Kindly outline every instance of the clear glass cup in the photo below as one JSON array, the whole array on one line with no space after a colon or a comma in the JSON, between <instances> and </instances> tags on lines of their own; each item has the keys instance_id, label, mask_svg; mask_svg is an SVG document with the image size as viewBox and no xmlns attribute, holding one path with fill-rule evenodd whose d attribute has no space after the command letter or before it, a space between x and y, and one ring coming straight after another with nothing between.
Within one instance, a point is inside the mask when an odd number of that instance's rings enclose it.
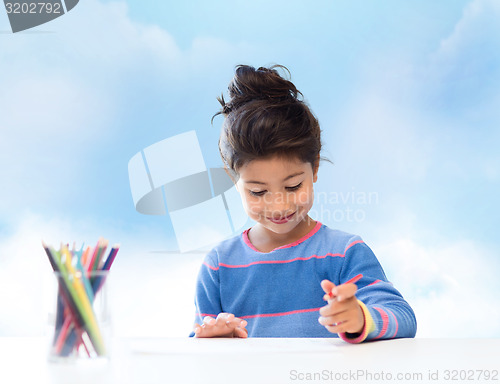
<instances>
[{"instance_id":1,"label":"clear glass cup","mask_svg":"<svg viewBox=\"0 0 500 384\"><path fill-rule=\"evenodd\" d=\"M109 294L109 271L93 271L85 273L85 277L80 271L68 274L54 271L54 304L49 315L50 337L49 360L54 362L71 361L81 359L106 359L110 358L111 334L111 316L108 298Z\"/></svg>"}]
</instances>

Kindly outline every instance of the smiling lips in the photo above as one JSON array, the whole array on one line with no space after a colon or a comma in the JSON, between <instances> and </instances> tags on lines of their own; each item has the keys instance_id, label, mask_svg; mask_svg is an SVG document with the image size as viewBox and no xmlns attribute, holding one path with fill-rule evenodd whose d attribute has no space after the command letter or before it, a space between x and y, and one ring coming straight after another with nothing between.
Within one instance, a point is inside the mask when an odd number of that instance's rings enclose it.
<instances>
[{"instance_id":1,"label":"smiling lips","mask_svg":"<svg viewBox=\"0 0 500 384\"><path fill-rule=\"evenodd\" d=\"M276 224L283 224L288 222L295 214L295 212L293 212L293 213L285 217L284 218L280 216L279 218L268 218L268 220Z\"/></svg>"}]
</instances>

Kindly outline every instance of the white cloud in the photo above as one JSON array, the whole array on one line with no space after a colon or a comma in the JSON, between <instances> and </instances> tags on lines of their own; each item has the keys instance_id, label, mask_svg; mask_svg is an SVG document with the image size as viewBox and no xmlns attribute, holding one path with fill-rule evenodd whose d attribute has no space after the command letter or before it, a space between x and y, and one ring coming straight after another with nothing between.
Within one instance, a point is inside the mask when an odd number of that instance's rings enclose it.
<instances>
[{"instance_id":1,"label":"white cloud","mask_svg":"<svg viewBox=\"0 0 500 384\"><path fill-rule=\"evenodd\" d=\"M451 109L458 116L462 116L474 121L477 129L484 130L484 125L488 126L492 119L498 120L500 116L497 106L500 101L500 95L497 88L500 83L500 71L498 63L500 62L500 25L498 21L500 14L500 3L494 0L474 0L465 7L462 17L456 24L454 30L440 41L438 48L431 56L427 66L420 70L423 82L432 91L427 93L437 105L446 111Z\"/></svg>"},{"instance_id":2,"label":"white cloud","mask_svg":"<svg viewBox=\"0 0 500 384\"><path fill-rule=\"evenodd\" d=\"M498 55L498 53L484 51L485 45L492 44L498 44L498 34L500 31L500 27L497 21L500 14L500 2L493 0L474 0L465 7L462 17L457 23L452 33L441 41L439 51L439 55L451 57L456 57L463 54L464 50L475 51L481 54L477 57L469 57L470 61L483 58L490 55ZM476 44L480 40L482 44Z\"/></svg>"},{"instance_id":3,"label":"white cloud","mask_svg":"<svg viewBox=\"0 0 500 384\"><path fill-rule=\"evenodd\" d=\"M23 218L16 227L11 227L11 235L0 238L0 291L4 293L0 302L2 316L0 320L0 335L25 335L30 336L42 334L46 330L48 313L47 309L47 299L43 294L49 285L47 284L51 269L42 247L42 232L49 238L57 232L64 238L68 227L61 222L59 226L49 222L42 222L37 218L31 215Z\"/></svg>"},{"instance_id":4,"label":"white cloud","mask_svg":"<svg viewBox=\"0 0 500 384\"><path fill-rule=\"evenodd\" d=\"M386 266L388 277L403 294L412 306L417 316L418 328L418 337L500 337L500 309L497 304L500 287L497 277L500 270L500 262L491 249L470 239L463 239L450 244L443 240L439 243L431 246L418 243L411 236L374 246L382 264Z\"/></svg>"},{"instance_id":5,"label":"white cloud","mask_svg":"<svg viewBox=\"0 0 500 384\"><path fill-rule=\"evenodd\" d=\"M133 337L187 337L192 330L195 310L194 302L196 278L204 255L200 253L170 254L153 254L142 251L134 253L122 261L114 270L114 277L111 281L115 333L120 336Z\"/></svg>"},{"instance_id":6,"label":"white cloud","mask_svg":"<svg viewBox=\"0 0 500 384\"><path fill-rule=\"evenodd\" d=\"M478 174L491 181L498 179L495 165L500 159L493 147L500 137L498 132L500 92L498 91L500 82L500 25L497 21L500 16L500 3L493 0L475 0L465 7L463 14L450 34L441 38L436 36L436 51L425 56L411 59L399 55L398 51L363 58L359 73L360 82L354 89L351 97L339 120L334 123L337 128L342 130L342 136L333 131L335 138L329 139L333 144L339 137L346 137L337 146L339 151L333 151L342 160L349 156L349 167L363 168L366 163L376 172L365 176L383 179L396 178L403 184L425 180L428 172L434 172L438 169L464 179L473 174Z\"/></svg>"},{"instance_id":7,"label":"white cloud","mask_svg":"<svg viewBox=\"0 0 500 384\"><path fill-rule=\"evenodd\" d=\"M51 22L57 32L48 34L38 33L3 36L1 70L5 83L0 92L3 110L0 122L0 129L9 136L29 138L29 134L40 132L58 134L66 137L82 135L89 138L109 125L110 119L114 117L116 98L121 90L117 86L134 80L127 76L129 72L142 73L144 77L174 77L179 74L171 69L182 68L182 55L172 36L157 26L147 26L132 21L127 14L127 4L119 2L101 3L95 0L89 0L78 5L75 11ZM47 138L58 139L54 135Z\"/></svg>"},{"instance_id":8,"label":"white cloud","mask_svg":"<svg viewBox=\"0 0 500 384\"><path fill-rule=\"evenodd\" d=\"M36 195L40 200L58 192L54 187L55 181L63 179L70 182L78 169L83 164L79 164L81 153L90 146L97 135L109 121L110 114L114 114L112 104L109 100L75 79L53 74L45 77L37 76L13 77L0 91L0 103L4 112L0 116L0 130L2 137L0 144L0 179L4 180L0 210L23 206ZM53 183L49 189L44 189L48 181Z\"/></svg>"},{"instance_id":9,"label":"white cloud","mask_svg":"<svg viewBox=\"0 0 500 384\"><path fill-rule=\"evenodd\" d=\"M351 169L355 167L365 168L368 163L371 168L371 176L376 178L380 175L393 181L400 180L415 182L425 180L435 147L434 139L430 136L422 135L422 127L427 127L429 123L424 116L394 100L392 95L385 92L385 86L381 84L372 85L368 85L346 111L339 125L343 129L342 140L338 145L339 149L338 156L341 160L349 158L349 164L345 164Z\"/></svg>"}]
</instances>

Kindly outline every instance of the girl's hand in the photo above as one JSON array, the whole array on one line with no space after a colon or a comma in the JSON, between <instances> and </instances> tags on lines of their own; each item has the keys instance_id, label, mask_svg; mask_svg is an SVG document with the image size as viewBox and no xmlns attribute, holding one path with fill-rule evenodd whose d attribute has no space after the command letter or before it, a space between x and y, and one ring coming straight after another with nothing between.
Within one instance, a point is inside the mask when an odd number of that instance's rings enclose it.
<instances>
[{"instance_id":1,"label":"girl's hand","mask_svg":"<svg viewBox=\"0 0 500 384\"><path fill-rule=\"evenodd\" d=\"M194 329L195 337L201 338L218 337L226 337L230 338L234 337L243 338L248 338L248 331L244 328L247 324L246 321L236 317L230 313L220 313L215 320L213 317L207 316L203 319L203 324L201 325L195 324Z\"/></svg>"},{"instance_id":2,"label":"girl's hand","mask_svg":"<svg viewBox=\"0 0 500 384\"><path fill-rule=\"evenodd\" d=\"M358 287L353 283L336 286L331 282L324 279L321 283L322 288L325 292L324 299L328 304L320 309L320 316L318 320L327 330L333 333L362 333L365 324L363 312L355 296ZM332 291L333 297L328 294Z\"/></svg>"}]
</instances>

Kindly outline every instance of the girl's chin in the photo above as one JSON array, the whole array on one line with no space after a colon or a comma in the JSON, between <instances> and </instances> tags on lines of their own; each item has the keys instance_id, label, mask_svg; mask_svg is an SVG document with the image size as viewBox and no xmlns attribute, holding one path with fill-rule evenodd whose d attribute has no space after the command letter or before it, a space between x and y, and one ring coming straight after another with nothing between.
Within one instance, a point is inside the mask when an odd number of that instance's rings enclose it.
<instances>
[{"instance_id":1,"label":"girl's chin","mask_svg":"<svg viewBox=\"0 0 500 384\"><path fill-rule=\"evenodd\" d=\"M291 220L284 223L276 223L269 220L264 220L260 222L260 224L265 227L269 230L275 233L280 234L286 234L292 231L298 227L301 223L303 220L298 221L296 220Z\"/></svg>"},{"instance_id":2,"label":"girl's chin","mask_svg":"<svg viewBox=\"0 0 500 384\"><path fill-rule=\"evenodd\" d=\"M276 224L270 223L266 225L267 228L272 231L279 234L285 234L290 232L296 227L296 223L292 225L290 224L293 224L289 222L285 224Z\"/></svg>"}]
</instances>

